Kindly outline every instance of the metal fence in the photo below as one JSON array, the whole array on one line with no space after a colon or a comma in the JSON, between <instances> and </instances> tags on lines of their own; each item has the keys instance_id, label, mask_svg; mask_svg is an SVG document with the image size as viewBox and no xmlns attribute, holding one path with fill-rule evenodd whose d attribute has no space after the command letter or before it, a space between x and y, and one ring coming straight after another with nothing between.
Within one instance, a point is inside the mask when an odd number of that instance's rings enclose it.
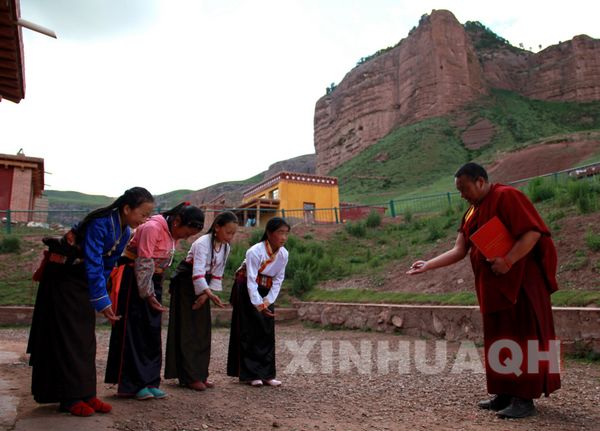
<instances>
[{"instance_id":1,"label":"metal fence","mask_svg":"<svg viewBox=\"0 0 600 431\"><path fill-rule=\"evenodd\" d=\"M451 207L467 207L457 191L391 200L386 202L367 205L342 205L336 208L278 209L262 208L258 209L240 208L227 208L236 212L243 226L262 226L273 216L282 216L294 224L302 223L311 224L328 224L341 223L366 218L372 210L383 216L395 217L407 214L440 213ZM34 235L51 230L62 231L74 225L91 210L56 210L36 211L14 210L0 210L4 233L15 235ZM588 181L600 184L600 162L584 166L511 182L509 184L525 190L532 180L541 181L549 185L561 186L570 181ZM216 213L223 211L223 207L218 209L206 209L206 226L210 225Z\"/></svg>"}]
</instances>

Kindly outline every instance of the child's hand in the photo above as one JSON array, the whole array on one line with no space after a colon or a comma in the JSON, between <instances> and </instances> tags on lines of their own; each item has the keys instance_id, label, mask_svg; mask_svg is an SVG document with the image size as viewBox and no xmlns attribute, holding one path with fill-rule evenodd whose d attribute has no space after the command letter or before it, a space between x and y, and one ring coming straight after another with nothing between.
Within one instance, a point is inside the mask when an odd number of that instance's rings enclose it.
<instances>
[{"instance_id":1,"label":"child's hand","mask_svg":"<svg viewBox=\"0 0 600 431\"><path fill-rule=\"evenodd\" d=\"M192 306L192 310L197 310L201 308L204 304L208 298L207 294L204 292L202 292L196 299L193 305Z\"/></svg>"}]
</instances>

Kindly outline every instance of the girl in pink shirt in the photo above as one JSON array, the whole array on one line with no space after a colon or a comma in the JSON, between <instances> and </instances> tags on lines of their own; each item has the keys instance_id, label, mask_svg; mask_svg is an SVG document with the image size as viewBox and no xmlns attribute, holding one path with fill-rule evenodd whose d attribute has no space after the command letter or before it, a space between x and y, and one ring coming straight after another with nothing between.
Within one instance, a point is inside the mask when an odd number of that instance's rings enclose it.
<instances>
[{"instance_id":1,"label":"girl in pink shirt","mask_svg":"<svg viewBox=\"0 0 600 431\"><path fill-rule=\"evenodd\" d=\"M134 396L139 400L164 398L166 394L159 389L162 359L161 336L162 312L168 310L161 305L162 285L165 271L172 262L177 241L197 234L203 229L204 215L199 208L183 203L169 211L154 216L147 222L136 230L134 237L123 255L123 272L118 291L117 314L124 316L112 328L105 383L118 383L118 396Z\"/></svg>"}]
</instances>

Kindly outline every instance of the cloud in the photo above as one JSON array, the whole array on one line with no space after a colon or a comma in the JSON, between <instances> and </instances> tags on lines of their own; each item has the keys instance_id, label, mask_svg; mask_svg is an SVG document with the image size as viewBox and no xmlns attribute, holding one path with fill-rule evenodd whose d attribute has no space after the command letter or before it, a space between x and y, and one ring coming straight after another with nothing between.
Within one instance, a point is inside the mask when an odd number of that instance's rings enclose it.
<instances>
[{"instance_id":1,"label":"cloud","mask_svg":"<svg viewBox=\"0 0 600 431\"><path fill-rule=\"evenodd\" d=\"M152 24L158 15L158 0L30 0L21 4L22 17L54 30L60 38L69 39L91 39L107 37L133 32Z\"/></svg>"}]
</instances>

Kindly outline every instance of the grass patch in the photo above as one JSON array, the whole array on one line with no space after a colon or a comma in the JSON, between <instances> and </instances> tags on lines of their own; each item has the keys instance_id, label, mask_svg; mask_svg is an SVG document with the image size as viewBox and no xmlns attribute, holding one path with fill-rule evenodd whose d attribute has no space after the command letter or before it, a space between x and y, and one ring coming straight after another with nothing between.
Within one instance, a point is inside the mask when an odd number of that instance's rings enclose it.
<instances>
[{"instance_id":1,"label":"grass patch","mask_svg":"<svg viewBox=\"0 0 600 431\"><path fill-rule=\"evenodd\" d=\"M478 305L476 294L472 292L430 293L430 294L410 292L387 292L359 289L348 289L330 290L316 289L301 297L304 301L327 302L368 303L383 304L427 304L450 305ZM551 296L553 306L584 307L592 305L600 306L600 291L564 291L560 290Z\"/></svg>"},{"instance_id":2,"label":"grass patch","mask_svg":"<svg viewBox=\"0 0 600 431\"><path fill-rule=\"evenodd\" d=\"M560 273L564 271L575 271L581 269L586 266L590 262L585 252L581 250L577 250L572 258L567 262L559 266L558 271L556 272Z\"/></svg>"},{"instance_id":3,"label":"grass patch","mask_svg":"<svg viewBox=\"0 0 600 431\"><path fill-rule=\"evenodd\" d=\"M551 295L552 305L556 306L573 307L600 306L600 291L576 290L559 290Z\"/></svg>"},{"instance_id":4,"label":"grass patch","mask_svg":"<svg viewBox=\"0 0 600 431\"><path fill-rule=\"evenodd\" d=\"M430 294L407 292L386 292L358 289L348 289L330 290L316 289L303 296L304 301L329 302L368 303L382 304L380 303L393 304L428 304L451 305L477 305L476 293L472 292L438 293Z\"/></svg>"},{"instance_id":5,"label":"grass patch","mask_svg":"<svg viewBox=\"0 0 600 431\"><path fill-rule=\"evenodd\" d=\"M37 283L31 280L31 273L19 273L10 277L10 280L4 280L0 281L0 305L23 305L25 306L34 304L37 291Z\"/></svg>"}]
</instances>

